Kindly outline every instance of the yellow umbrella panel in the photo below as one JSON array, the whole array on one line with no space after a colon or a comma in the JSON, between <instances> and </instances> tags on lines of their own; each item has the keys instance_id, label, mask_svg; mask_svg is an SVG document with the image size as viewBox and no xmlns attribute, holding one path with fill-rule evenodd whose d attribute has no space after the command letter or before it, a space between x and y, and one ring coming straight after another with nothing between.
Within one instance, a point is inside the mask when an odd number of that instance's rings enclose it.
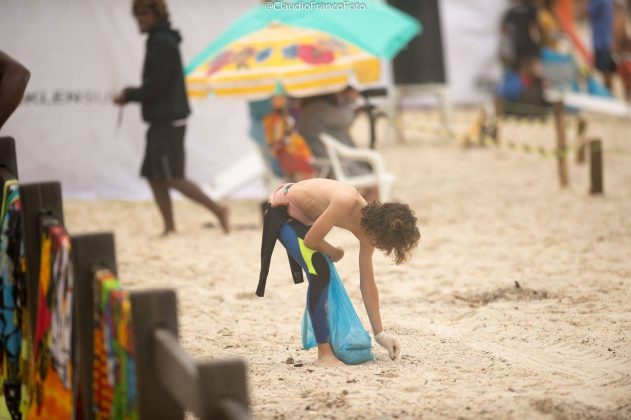
<instances>
[{"instance_id":1,"label":"yellow umbrella panel","mask_svg":"<svg viewBox=\"0 0 631 420\"><path fill-rule=\"evenodd\" d=\"M210 93L218 96L231 97L252 100L270 97L276 92L280 83L286 94L296 97L303 97L339 91L351 83L362 85L378 82L380 78L380 60L355 46L323 32L279 24L272 24L261 30L257 31L229 44L210 60L197 67L186 79L190 96L204 96Z\"/></svg>"}]
</instances>

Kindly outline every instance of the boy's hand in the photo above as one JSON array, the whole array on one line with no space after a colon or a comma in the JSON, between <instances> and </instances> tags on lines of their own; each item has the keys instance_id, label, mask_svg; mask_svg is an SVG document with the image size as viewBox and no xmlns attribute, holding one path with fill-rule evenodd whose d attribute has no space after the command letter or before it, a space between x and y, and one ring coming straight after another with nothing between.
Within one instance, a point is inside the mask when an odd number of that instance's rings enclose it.
<instances>
[{"instance_id":1,"label":"boy's hand","mask_svg":"<svg viewBox=\"0 0 631 420\"><path fill-rule=\"evenodd\" d=\"M400 355L401 348L399 340L397 338L382 331L379 334L375 335L375 341L387 350L391 359L394 360L398 359Z\"/></svg>"},{"instance_id":2,"label":"boy's hand","mask_svg":"<svg viewBox=\"0 0 631 420\"><path fill-rule=\"evenodd\" d=\"M342 248L338 247L334 247L333 250L329 256L332 262L336 262L342 259L344 255L344 251Z\"/></svg>"}]
</instances>

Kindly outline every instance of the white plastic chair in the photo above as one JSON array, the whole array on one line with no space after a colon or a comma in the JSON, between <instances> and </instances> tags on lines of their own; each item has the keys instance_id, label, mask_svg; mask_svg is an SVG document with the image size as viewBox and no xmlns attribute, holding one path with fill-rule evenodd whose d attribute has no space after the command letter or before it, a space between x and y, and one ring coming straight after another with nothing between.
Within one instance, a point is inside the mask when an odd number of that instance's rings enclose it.
<instances>
[{"instance_id":1,"label":"white plastic chair","mask_svg":"<svg viewBox=\"0 0 631 420\"><path fill-rule=\"evenodd\" d=\"M353 186L357 188L374 187L378 187L380 202L384 203L390 200L392 188L394 184L395 176L386 172L384 162L382 157L377 151L370 149L360 149L347 146L326 133L321 133L320 137L326 148L330 161L331 168L335 179ZM342 159L354 161L360 161L368 163L372 169L372 173L354 176L346 174L343 168Z\"/></svg>"}]
</instances>

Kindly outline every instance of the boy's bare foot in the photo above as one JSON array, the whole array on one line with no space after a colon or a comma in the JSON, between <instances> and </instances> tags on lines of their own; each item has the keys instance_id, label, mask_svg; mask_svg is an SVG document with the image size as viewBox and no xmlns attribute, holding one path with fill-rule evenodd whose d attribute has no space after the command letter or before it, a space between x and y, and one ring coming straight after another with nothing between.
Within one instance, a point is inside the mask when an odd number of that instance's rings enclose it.
<instances>
[{"instance_id":1,"label":"boy's bare foot","mask_svg":"<svg viewBox=\"0 0 631 420\"><path fill-rule=\"evenodd\" d=\"M221 212L218 216L218 217L221 227L225 234L231 233L230 232L229 216L230 210L226 207L222 207Z\"/></svg>"},{"instance_id":2,"label":"boy's bare foot","mask_svg":"<svg viewBox=\"0 0 631 420\"><path fill-rule=\"evenodd\" d=\"M325 367L346 366L343 362L336 357L332 350L330 343L318 343L318 358L316 362L316 366L321 367Z\"/></svg>"},{"instance_id":3,"label":"boy's bare foot","mask_svg":"<svg viewBox=\"0 0 631 420\"><path fill-rule=\"evenodd\" d=\"M328 367L345 366L345 363L344 363L336 357L334 355L330 355L330 356L319 357L317 361L316 362L316 366L321 367Z\"/></svg>"}]
</instances>

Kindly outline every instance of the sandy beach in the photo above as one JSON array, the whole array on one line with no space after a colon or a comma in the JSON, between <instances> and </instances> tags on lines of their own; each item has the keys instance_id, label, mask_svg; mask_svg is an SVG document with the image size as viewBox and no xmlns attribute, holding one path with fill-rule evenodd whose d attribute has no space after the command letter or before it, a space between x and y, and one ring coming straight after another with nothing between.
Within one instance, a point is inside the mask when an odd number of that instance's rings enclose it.
<instances>
[{"instance_id":1,"label":"sandy beach","mask_svg":"<svg viewBox=\"0 0 631 420\"><path fill-rule=\"evenodd\" d=\"M605 195L592 197L588 192L588 168L570 159L570 188L560 189L556 161L525 153L491 147L460 148L457 142L407 130L405 143L385 142L379 145L389 171L397 176L394 199L409 203L418 216L422 240L410 263L396 267L385 257L376 253L374 261L384 327L402 341L402 359L393 363L382 348L374 346L375 362L332 370L314 367L316 352L301 350L300 322L305 304L306 285L293 285L283 248L277 245L264 298L254 296L259 271L260 219L257 200L229 201L234 232L223 236L212 215L188 201L180 200L174 205L178 235L159 239L162 226L153 202L93 201L66 200L64 204L67 229L73 234L111 230L115 233L120 278L129 289L168 287L177 289L181 343L197 359L243 358L247 364L253 418L369 418L557 418L631 419L631 159L631 122L589 115L588 136L603 138ZM358 246L351 234L334 230L329 241L344 248L347 255L336 265L365 328L369 326L359 290ZM502 135L518 141L554 146L554 126L511 122L502 127ZM417 111L405 114L406 122L437 121L434 114ZM463 132L473 113L461 111L455 114L456 131ZM285 362L289 358L302 363L300 368Z\"/></svg>"}]
</instances>

